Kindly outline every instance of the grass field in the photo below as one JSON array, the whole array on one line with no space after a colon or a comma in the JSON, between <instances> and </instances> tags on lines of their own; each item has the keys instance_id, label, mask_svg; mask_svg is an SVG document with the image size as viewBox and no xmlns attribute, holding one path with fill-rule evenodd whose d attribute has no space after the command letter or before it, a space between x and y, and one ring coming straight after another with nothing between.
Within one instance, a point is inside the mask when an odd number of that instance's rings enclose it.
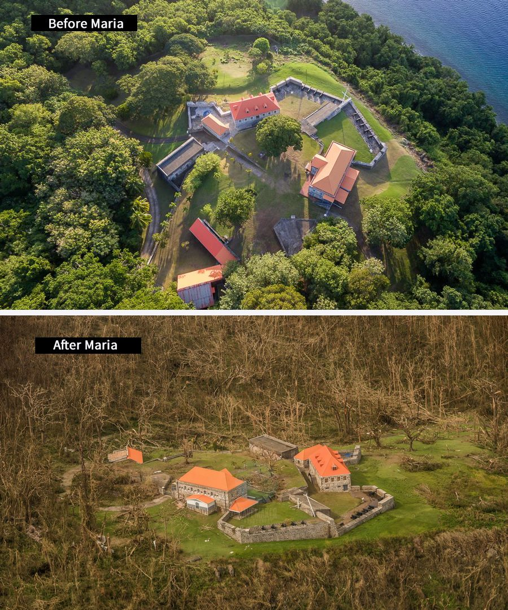
<instances>
[{"instance_id":1,"label":"grass field","mask_svg":"<svg viewBox=\"0 0 508 610\"><path fill-rule=\"evenodd\" d=\"M330 120L322 122L317 128L318 136L323 142L326 150L332 141L336 141L352 148L357 151L355 158L358 161L370 163L374 156L369 150L368 146L358 132L349 118L342 112Z\"/></svg>"},{"instance_id":2,"label":"grass field","mask_svg":"<svg viewBox=\"0 0 508 610\"><path fill-rule=\"evenodd\" d=\"M334 519L338 519L347 512L357 506L361 503L360 499L353 496L349 493L329 492L319 492L311 495L312 498L321 503L329 507L332 511L332 516Z\"/></svg>"},{"instance_id":3,"label":"grass field","mask_svg":"<svg viewBox=\"0 0 508 610\"><path fill-rule=\"evenodd\" d=\"M173 143L161 143L163 144L155 143L143 144L144 149L152 154L152 160L155 165L157 163L165 157L171 152L177 148L182 145L182 142L175 142Z\"/></svg>"},{"instance_id":4,"label":"grass field","mask_svg":"<svg viewBox=\"0 0 508 610\"><path fill-rule=\"evenodd\" d=\"M279 102L281 110L281 114L283 114L299 120L307 116L318 109L321 105L306 98L293 95L290 95Z\"/></svg>"},{"instance_id":5,"label":"grass field","mask_svg":"<svg viewBox=\"0 0 508 610\"><path fill-rule=\"evenodd\" d=\"M318 520L296 508L293 503L287 502L272 501L268 503L258 505L256 512L246 518L239 520L233 520L232 523L238 527L245 528L262 525L268 525L280 523L287 521L298 521L305 520L309 522Z\"/></svg>"},{"instance_id":6,"label":"grass field","mask_svg":"<svg viewBox=\"0 0 508 610\"><path fill-rule=\"evenodd\" d=\"M124 121L124 124L135 133L151 137L164 137L181 136L187 133L188 124L187 113L185 105L182 105L167 112L161 113L153 117L135 119Z\"/></svg>"}]
</instances>

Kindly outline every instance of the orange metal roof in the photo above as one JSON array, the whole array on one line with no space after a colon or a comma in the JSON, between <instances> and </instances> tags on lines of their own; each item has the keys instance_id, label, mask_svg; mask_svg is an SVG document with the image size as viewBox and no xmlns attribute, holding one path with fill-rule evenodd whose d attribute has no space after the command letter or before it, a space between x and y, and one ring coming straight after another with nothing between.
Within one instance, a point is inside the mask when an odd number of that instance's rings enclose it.
<instances>
[{"instance_id":1,"label":"orange metal roof","mask_svg":"<svg viewBox=\"0 0 508 610\"><path fill-rule=\"evenodd\" d=\"M178 480L179 481L224 491L229 491L241 485L243 482L235 477L225 468L219 472L211 469L195 466Z\"/></svg>"},{"instance_id":2,"label":"orange metal roof","mask_svg":"<svg viewBox=\"0 0 508 610\"><path fill-rule=\"evenodd\" d=\"M308 460L313 453L314 453L319 449L323 447L324 446L319 444L308 448L304 449L294 456L294 459L303 460Z\"/></svg>"},{"instance_id":3,"label":"orange metal roof","mask_svg":"<svg viewBox=\"0 0 508 610\"><path fill-rule=\"evenodd\" d=\"M338 452L327 446L319 445L304 450L295 456L296 459L305 460L310 460L321 477L324 477L350 474L350 472L344 463L342 458Z\"/></svg>"},{"instance_id":4,"label":"orange metal roof","mask_svg":"<svg viewBox=\"0 0 508 610\"><path fill-rule=\"evenodd\" d=\"M346 201L349 194L349 192L341 188L339 188L339 189L335 196L335 200L342 204L344 204Z\"/></svg>"},{"instance_id":5,"label":"orange metal roof","mask_svg":"<svg viewBox=\"0 0 508 610\"><path fill-rule=\"evenodd\" d=\"M202 284L219 281L223 279L222 268L222 264L189 272L185 274L178 275L177 280L177 291L193 286L197 286Z\"/></svg>"},{"instance_id":6,"label":"orange metal roof","mask_svg":"<svg viewBox=\"0 0 508 610\"><path fill-rule=\"evenodd\" d=\"M332 141L325 155L326 162L316 173L313 178L311 184L328 195L334 196L339 188L346 172L350 165L356 153L355 150L333 141ZM315 164L313 159L312 164Z\"/></svg>"},{"instance_id":7,"label":"orange metal roof","mask_svg":"<svg viewBox=\"0 0 508 610\"><path fill-rule=\"evenodd\" d=\"M227 262L237 260L237 258L229 248L224 243L210 226L210 225L201 219L199 217L189 229L190 231L220 264L226 264Z\"/></svg>"},{"instance_id":8,"label":"orange metal roof","mask_svg":"<svg viewBox=\"0 0 508 610\"><path fill-rule=\"evenodd\" d=\"M227 125L213 115L209 114L202 119L202 124L206 125L210 129L215 133L220 136L224 135L229 129Z\"/></svg>"},{"instance_id":9,"label":"orange metal roof","mask_svg":"<svg viewBox=\"0 0 508 610\"><path fill-rule=\"evenodd\" d=\"M207 504L211 504L215 502L215 500L209 496L202 494L195 494L186 497L186 500L195 500L203 502Z\"/></svg>"},{"instance_id":10,"label":"orange metal roof","mask_svg":"<svg viewBox=\"0 0 508 610\"><path fill-rule=\"evenodd\" d=\"M143 464L143 456L141 451L129 447L127 448L128 454L128 459L130 459L140 464Z\"/></svg>"},{"instance_id":11,"label":"orange metal roof","mask_svg":"<svg viewBox=\"0 0 508 610\"><path fill-rule=\"evenodd\" d=\"M234 501L232 505L228 508L231 511L240 513L249 508L259 503L255 500L252 500L247 498L241 497Z\"/></svg>"},{"instance_id":12,"label":"orange metal roof","mask_svg":"<svg viewBox=\"0 0 508 610\"><path fill-rule=\"evenodd\" d=\"M261 94L235 102L229 104L232 115L235 121L280 109L280 107L273 93L269 93L267 94Z\"/></svg>"},{"instance_id":13,"label":"orange metal roof","mask_svg":"<svg viewBox=\"0 0 508 610\"><path fill-rule=\"evenodd\" d=\"M327 159L321 155L320 154L316 154L312 160L311 164L313 167L320 168L327 164Z\"/></svg>"},{"instance_id":14,"label":"orange metal roof","mask_svg":"<svg viewBox=\"0 0 508 610\"><path fill-rule=\"evenodd\" d=\"M353 189L360 172L350 167L346 172L346 174L341 184L341 188L346 190L350 192Z\"/></svg>"}]
</instances>

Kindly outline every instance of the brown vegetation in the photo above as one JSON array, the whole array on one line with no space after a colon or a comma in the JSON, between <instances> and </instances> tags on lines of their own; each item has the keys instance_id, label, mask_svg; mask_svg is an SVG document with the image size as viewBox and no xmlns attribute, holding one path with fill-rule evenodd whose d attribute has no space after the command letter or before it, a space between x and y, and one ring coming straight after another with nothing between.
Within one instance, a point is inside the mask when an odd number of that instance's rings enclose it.
<instances>
[{"instance_id":1,"label":"brown vegetation","mask_svg":"<svg viewBox=\"0 0 508 610\"><path fill-rule=\"evenodd\" d=\"M452 426L462 412L475 419L478 441L497 455L480 466L501 469L498 459L508 451L508 425L506 396L506 319L485 317L229 318L158 317L150 318L2 318L0 403L0 604L12 608L76 608L85 603L94 608L184 607L191 602L203 608L233 608L240 598L245 607L415 608L462 607L498 609L506 607L506 532L497 530L461 532L431 536L413 543L388 541L370 544L368 551L356 545L314 554L293 552L268 564L240 565L233 583L210 581L210 568L203 564L183 564L176 543L161 540L145 531L144 514L136 500L133 511L125 516L126 532L142 534L126 558L111 556L97 541L103 533L95 521L101 486L101 467L112 437L117 444L132 442L141 447L172 446L191 456L193 448L238 446L254 433L278 434L296 443L333 438L334 442L381 441L382 431L400 426L423 439L429 425ZM33 349L33 336L142 336L143 356L36 356ZM70 464L76 465L76 481L70 493L63 493L59 474Z\"/></svg>"}]
</instances>

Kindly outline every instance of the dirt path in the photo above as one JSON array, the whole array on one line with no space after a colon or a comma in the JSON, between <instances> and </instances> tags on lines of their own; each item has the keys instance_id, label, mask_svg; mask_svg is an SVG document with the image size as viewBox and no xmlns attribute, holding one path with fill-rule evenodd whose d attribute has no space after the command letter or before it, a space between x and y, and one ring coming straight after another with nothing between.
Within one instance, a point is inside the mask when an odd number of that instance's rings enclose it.
<instances>
[{"instance_id":1,"label":"dirt path","mask_svg":"<svg viewBox=\"0 0 508 610\"><path fill-rule=\"evenodd\" d=\"M171 496L167 495L157 497L153 500L145 502L140 505L143 509L149 508L160 505L170 499L171 499ZM101 507L98 510L106 512L122 512L131 509L131 505L125 505L121 506L117 506Z\"/></svg>"},{"instance_id":2,"label":"dirt path","mask_svg":"<svg viewBox=\"0 0 508 610\"><path fill-rule=\"evenodd\" d=\"M70 490L74 476L76 476L81 470L81 465L77 465L70 468L69 470L65 471L62 477L62 484L65 489L65 493L68 494Z\"/></svg>"},{"instance_id":3,"label":"dirt path","mask_svg":"<svg viewBox=\"0 0 508 610\"><path fill-rule=\"evenodd\" d=\"M141 256L148 259L148 262L151 262L157 248L157 244L153 240L153 236L158 230L160 226L161 218L160 208L157 195L148 169L146 167L140 171L145 185L145 195L149 202L150 206L151 222L147 229L144 242L141 251Z\"/></svg>"}]
</instances>

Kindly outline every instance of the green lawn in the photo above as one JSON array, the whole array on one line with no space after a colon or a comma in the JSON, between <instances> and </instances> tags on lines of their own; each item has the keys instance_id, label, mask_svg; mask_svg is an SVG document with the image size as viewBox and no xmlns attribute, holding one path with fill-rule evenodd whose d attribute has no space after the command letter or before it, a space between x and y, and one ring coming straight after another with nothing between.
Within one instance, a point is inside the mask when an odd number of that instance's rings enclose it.
<instances>
[{"instance_id":1,"label":"green lawn","mask_svg":"<svg viewBox=\"0 0 508 610\"><path fill-rule=\"evenodd\" d=\"M218 70L218 78L217 83L213 90L209 92L209 97L223 103L249 94L268 91L269 87L291 76L302 81L311 86L337 96L342 96L345 91L345 86L338 82L336 77L314 63L303 61L288 61L283 57L275 57L275 68L271 73L264 75L259 75L252 72L250 59L247 54L250 43L236 42L228 39L223 46L216 44L210 44L201 56L205 64ZM391 132L385 127L380 122L364 104L353 97L355 103L380 139L387 142L392 138ZM220 61L228 49L232 58L226 65Z\"/></svg>"},{"instance_id":2,"label":"green lawn","mask_svg":"<svg viewBox=\"0 0 508 610\"><path fill-rule=\"evenodd\" d=\"M280 460L275 463L273 468L276 473L284 478L285 484L285 488L288 489L292 487L300 487L306 484L305 480L293 461L287 460Z\"/></svg>"},{"instance_id":3,"label":"green lawn","mask_svg":"<svg viewBox=\"0 0 508 610\"><path fill-rule=\"evenodd\" d=\"M233 519L232 523L238 527L245 528L262 525L268 525L280 523L287 521L302 521L300 520L313 521L317 520L306 513L296 508L294 504L290 502L280 502L276 500L265 504L259 504L255 513L241 520Z\"/></svg>"},{"instance_id":4,"label":"green lawn","mask_svg":"<svg viewBox=\"0 0 508 610\"><path fill-rule=\"evenodd\" d=\"M124 122L124 124L136 134L152 137L164 137L181 136L186 135L188 127L188 122L186 106L182 105L167 112L160 113L154 117L133 119Z\"/></svg>"},{"instance_id":5,"label":"green lawn","mask_svg":"<svg viewBox=\"0 0 508 610\"><path fill-rule=\"evenodd\" d=\"M182 145L183 142L175 142L173 143L165 143L161 144L155 143L142 143L144 149L152 154L152 160L155 165L157 163L165 157L171 152L177 148Z\"/></svg>"},{"instance_id":6,"label":"green lawn","mask_svg":"<svg viewBox=\"0 0 508 610\"><path fill-rule=\"evenodd\" d=\"M265 0L266 3L270 8L275 9L283 10L286 9L288 1L286 0Z\"/></svg>"},{"instance_id":7,"label":"green lawn","mask_svg":"<svg viewBox=\"0 0 508 610\"><path fill-rule=\"evenodd\" d=\"M332 516L334 519L338 519L347 512L359 505L361 503L360 499L353 496L349 493L329 492L321 492L310 495L313 499L329 507L332 511Z\"/></svg>"},{"instance_id":8,"label":"green lawn","mask_svg":"<svg viewBox=\"0 0 508 610\"><path fill-rule=\"evenodd\" d=\"M325 151L333 140L355 149L357 152L355 159L362 162L369 163L373 160L374 156L369 150L368 146L358 132L349 118L342 112L330 120L320 123L317 128L318 136L324 143Z\"/></svg>"},{"instance_id":9,"label":"green lawn","mask_svg":"<svg viewBox=\"0 0 508 610\"><path fill-rule=\"evenodd\" d=\"M289 95L280 101L281 114L300 120L315 111L321 106L317 103L304 97L299 97L295 95Z\"/></svg>"}]
</instances>

